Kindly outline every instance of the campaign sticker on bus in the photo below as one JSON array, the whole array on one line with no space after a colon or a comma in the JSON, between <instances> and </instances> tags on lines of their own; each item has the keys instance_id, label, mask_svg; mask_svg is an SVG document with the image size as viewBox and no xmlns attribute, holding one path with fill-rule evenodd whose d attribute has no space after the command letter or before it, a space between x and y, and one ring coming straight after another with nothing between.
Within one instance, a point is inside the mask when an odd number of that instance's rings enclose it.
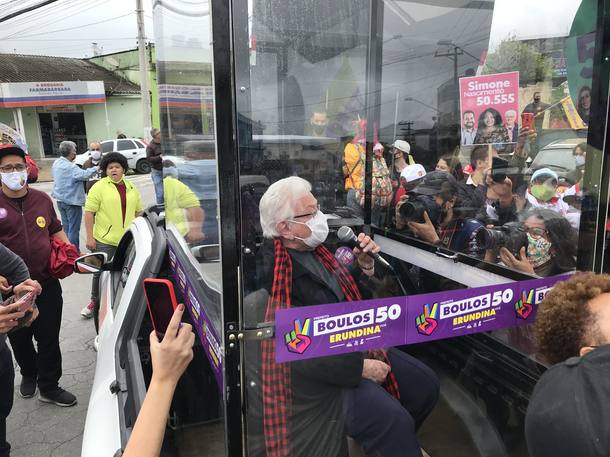
<instances>
[{"instance_id":1,"label":"campaign sticker on bus","mask_svg":"<svg viewBox=\"0 0 610 457\"><path fill-rule=\"evenodd\" d=\"M379 348L385 346L390 346L404 344L406 328L406 297L389 298L363 301L346 302L324 305L300 307L276 311L276 361L281 362L294 361L304 359Z\"/></svg>"},{"instance_id":2,"label":"campaign sticker on bus","mask_svg":"<svg viewBox=\"0 0 610 457\"><path fill-rule=\"evenodd\" d=\"M517 141L519 126L518 122L519 104L518 96L519 90L519 71L459 78L461 126L461 145L510 143Z\"/></svg>"},{"instance_id":3,"label":"campaign sticker on bus","mask_svg":"<svg viewBox=\"0 0 610 457\"><path fill-rule=\"evenodd\" d=\"M320 305L276 310L276 362L285 362L352 352L418 343L519 326L533 323L538 305L557 282L567 279L569 275L539 279L420 295Z\"/></svg>"},{"instance_id":4,"label":"campaign sticker on bus","mask_svg":"<svg viewBox=\"0 0 610 457\"><path fill-rule=\"evenodd\" d=\"M533 323L538 304L557 282L566 279L570 276L556 276L548 278L494 285L494 286L457 290L409 297L407 305L408 324L406 344L410 344L455 337L475 333L519 326Z\"/></svg>"}]
</instances>

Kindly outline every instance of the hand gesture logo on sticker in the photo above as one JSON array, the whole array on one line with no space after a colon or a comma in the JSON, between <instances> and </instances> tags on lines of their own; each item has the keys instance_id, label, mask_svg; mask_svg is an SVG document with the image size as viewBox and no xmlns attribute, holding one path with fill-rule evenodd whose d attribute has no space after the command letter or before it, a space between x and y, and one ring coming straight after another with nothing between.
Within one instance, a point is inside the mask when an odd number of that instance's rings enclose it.
<instances>
[{"instance_id":1,"label":"hand gesture logo on sticker","mask_svg":"<svg viewBox=\"0 0 610 457\"><path fill-rule=\"evenodd\" d=\"M517 316L518 317L525 320L529 317L533 310L532 302L533 300L533 295L534 291L532 288L526 295L526 291L523 291L521 299L515 303L515 308Z\"/></svg>"},{"instance_id":2,"label":"hand gesture logo on sticker","mask_svg":"<svg viewBox=\"0 0 610 457\"><path fill-rule=\"evenodd\" d=\"M309 318L305 320L303 325L301 325L300 320L294 320L294 330L285 334L285 343L288 350L290 352L298 354L303 354L310 345L311 343L311 338L309 337L310 329L310 320Z\"/></svg>"},{"instance_id":3,"label":"hand gesture logo on sticker","mask_svg":"<svg viewBox=\"0 0 610 457\"><path fill-rule=\"evenodd\" d=\"M431 309L429 304L424 305L424 312L416 318L416 325L418 333L428 336L432 334L437 327L438 323L437 323L436 319L438 308L438 303L434 303Z\"/></svg>"}]
</instances>

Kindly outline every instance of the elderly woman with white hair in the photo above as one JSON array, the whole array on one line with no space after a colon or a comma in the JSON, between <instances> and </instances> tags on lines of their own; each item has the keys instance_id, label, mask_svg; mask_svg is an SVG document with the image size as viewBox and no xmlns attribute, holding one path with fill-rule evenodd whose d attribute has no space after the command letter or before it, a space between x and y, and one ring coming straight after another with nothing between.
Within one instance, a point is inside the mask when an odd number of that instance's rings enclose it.
<instances>
[{"instance_id":1,"label":"elderly woman with white hair","mask_svg":"<svg viewBox=\"0 0 610 457\"><path fill-rule=\"evenodd\" d=\"M346 435L350 436L360 443L368 455L401 456L422 456L415 433L435 404L438 397L438 381L434 373L422 363L398 350L357 352L284 364L275 363L275 342L266 339L262 344L262 380L263 420L266 455L318 456L337 457L346 455ZM260 221L266 241L262 251L266 257L265 287L269 293L265 316L265 321L274 321L277 309L362 300L360 285L374 274L374 261L367 253L381 250L371 238L362 233L358 235L359 247L354 248L355 265L350 272L323 244L329 232L326 215L322 213L307 181L298 177L289 177L273 183L260 199Z\"/></svg>"},{"instance_id":2,"label":"elderly woman with white hair","mask_svg":"<svg viewBox=\"0 0 610 457\"><path fill-rule=\"evenodd\" d=\"M87 181L92 176L97 173L99 167L95 166L88 169L82 169L73 162L76 157L76 144L71 141L62 141L59 146L60 158L53 163L52 172L54 182L53 185L52 195L57 201L58 208L60 212L62 224L70 242L79 250L79 239L82 216L82 208L85 202L85 194L83 182Z\"/></svg>"}]
</instances>

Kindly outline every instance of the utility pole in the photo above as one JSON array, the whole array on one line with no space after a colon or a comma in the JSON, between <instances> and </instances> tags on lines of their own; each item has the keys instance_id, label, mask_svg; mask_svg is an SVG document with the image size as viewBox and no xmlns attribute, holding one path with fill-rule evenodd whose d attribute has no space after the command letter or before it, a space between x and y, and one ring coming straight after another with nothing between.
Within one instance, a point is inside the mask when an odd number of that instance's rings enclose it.
<instances>
[{"instance_id":1,"label":"utility pole","mask_svg":"<svg viewBox=\"0 0 610 457\"><path fill-rule=\"evenodd\" d=\"M136 8L138 32L138 50L139 58L140 80L142 109L144 132L144 138L150 139L151 119L151 107L149 82L148 59L146 51L144 15L142 0L136 0Z\"/></svg>"},{"instance_id":2,"label":"utility pole","mask_svg":"<svg viewBox=\"0 0 610 457\"><path fill-rule=\"evenodd\" d=\"M453 60L453 66L454 72L453 81L454 85L453 114L452 118L456 120L458 124L460 119L459 110L459 89L458 66L458 56L464 54L463 49L449 40L442 40L437 43L440 46L449 46L453 48L452 51L449 51L442 53L437 50L434 55L434 57L447 57Z\"/></svg>"}]
</instances>

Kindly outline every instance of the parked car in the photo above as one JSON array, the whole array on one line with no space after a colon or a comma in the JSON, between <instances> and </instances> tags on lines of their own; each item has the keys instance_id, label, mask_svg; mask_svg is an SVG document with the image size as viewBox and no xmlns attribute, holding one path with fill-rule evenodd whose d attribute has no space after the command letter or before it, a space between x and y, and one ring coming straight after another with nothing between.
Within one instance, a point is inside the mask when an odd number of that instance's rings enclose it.
<instances>
[{"instance_id":1,"label":"parked car","mask_svg":"<svg viewBox=\"0 0 610 457\"><path fill-rule=\"evenodd\" d=\"M125 139L118 139L106 140L101 142L102 150L102 154L115 151L124 155L127 159L129 168L134 170L138 173L149 173L151 169L150 165L146 159L146 143L142 140L138 138L127 138ZM90 151L88 150L76 156L75 163L81 167L90 157Z\"/></svg>"},{"instance_id":2,"label":"parked car","mask_svg":"<svg viewBox=\"0 0 610 457\"><path fill-rule=\"evenodd\" d=\"M549 168L557 173L561 181L573 184L577 178L576 175L576 163L572 151L576 145L583 142L583 138L574 138L572 139L555 141L542 148L538 153L532 162L526 174L531 175L535 171L542 168Z\"/></svg>"}]
</instances>

